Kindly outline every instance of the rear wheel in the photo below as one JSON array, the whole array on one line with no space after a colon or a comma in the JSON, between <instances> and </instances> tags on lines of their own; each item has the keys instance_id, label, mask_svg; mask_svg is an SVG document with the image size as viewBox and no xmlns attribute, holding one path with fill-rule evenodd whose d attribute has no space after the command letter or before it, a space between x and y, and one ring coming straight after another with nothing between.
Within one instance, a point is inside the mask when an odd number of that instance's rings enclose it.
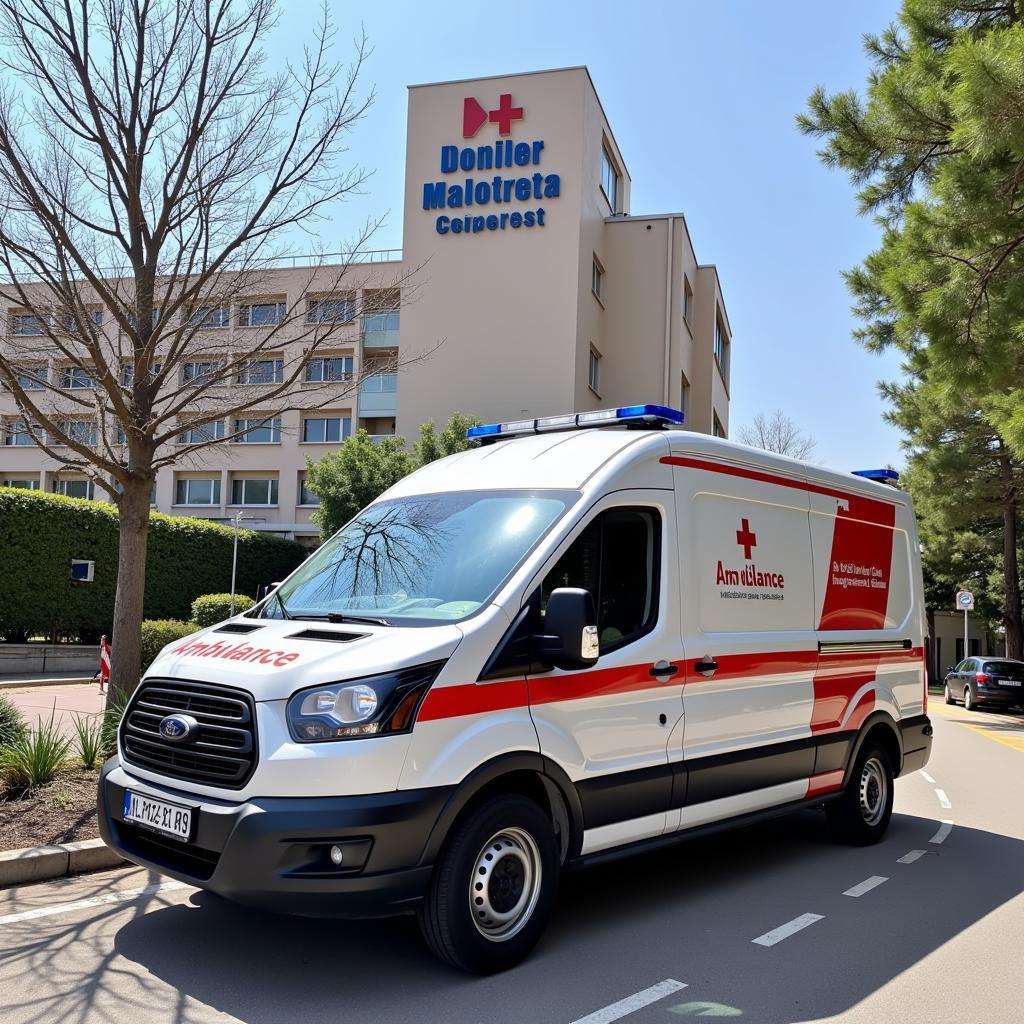
<instances>
[{"instance_id":1,"label":"rear wheel","mask_svg":"<svg viewBox=\"0 0 1024 1024\"><path fill-rule=\"evenodd\" d=\"M882 747L869 742L859 754L849 780L840 797L826 804L826 814L829 825L836 838L852 845L869 845L878 842L884 835L891 817L894 797L893 772L888 756Z\"/></svg>"},{"instance_id":2,"label":"rear wheel","mask_svg":"<svg viewBox=\"0 0 1024 1024\"><path fill-rule=\"evenodd\" d=\"M948 682L946 682L944 688L944 696L945 704L949 705L953 705L955 702L951 691Z\"/></svg>"},{"instance_id":3,"label":"rear wheel","mask_svg":"<svg viewBox=\"0 0 1024 1024\"><path fill-rule=\"evenodd\" d=\"M970 711L976 710L971 690L969 686L965 686L964 691L964 706L965 710Z\"/></svg>"},{"instance_id":4,"label":"rear wheel","mask_svg":"<svg viewBox=\"0 0 1024 1024\"><path fill-rule=\"evenodd\" d=\"M486 974L512 967L526 957L543 933L551 911L559 868L556 840L550 820L536 803L520 795L499 796L475 809L457 825L439 861L419 913L420 926L427 943L437 956L463 971Z\"/></svg>"}]
</instances>

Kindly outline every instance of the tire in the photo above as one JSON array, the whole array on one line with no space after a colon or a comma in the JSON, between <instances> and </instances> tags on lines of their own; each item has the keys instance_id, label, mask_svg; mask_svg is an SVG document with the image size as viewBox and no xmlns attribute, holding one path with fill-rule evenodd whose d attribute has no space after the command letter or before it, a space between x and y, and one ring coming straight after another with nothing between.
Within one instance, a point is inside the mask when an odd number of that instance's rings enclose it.
<instances>
[{"instance_id":1,"label":"tire","mask_svg":"<svg viewBox=\"0 0 1024 1024\"><path fill-rule=\"evenodd\" d=\"M879 842L886 832L892 815L894 795L894 774L888 755L880 745L868 742L859 754L849 780L840 797L827 803L825 807L828 824L835 838L850 845L866 846Z\"/></svg>"},{"instance_id":2,"label":"tire","mask_svg":"<svg viewBox=\"0 0 1024 1024\"><path fill-rule=\"evenodd\" d=\"M946 682L944 688L944 698L945 704L949 705L953 705L955 702L950 689L948 682Z\"/></svg>"},{"instance_id":3,"label":"tire","mask_svg":"<svg viewBox=\"0 0 1024 1024\"><path fill-rule=\"evenodd\" d=\"M540 939L550 916L558 883L559 861L556 837L547 814L534 802L520 795L501 795L479 806L456 824L436 865L427 892L418 914L421 930L429 947L442 961L469 973L488 974L507 969L522 961Z\"/></svg>"},{"instance_id":4,"label":"tire","mask_svg":"<svg viewBox=\"0 0 1024 1024\"><path fill-rule=\"evenodd\" d=\"M965 686L964 691L964 707L966 711L972 711L976 710L976 706L973 701L971 691L969 686Z\"/></svg>"}]
</instances>

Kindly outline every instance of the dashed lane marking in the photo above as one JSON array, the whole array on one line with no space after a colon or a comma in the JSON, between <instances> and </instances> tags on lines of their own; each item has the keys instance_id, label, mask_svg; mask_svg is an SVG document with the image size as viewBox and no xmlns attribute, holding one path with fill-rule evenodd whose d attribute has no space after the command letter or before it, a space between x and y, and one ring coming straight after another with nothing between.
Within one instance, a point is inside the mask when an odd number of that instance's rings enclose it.
<instances>
[{"instance_id":1,"label":"dashed lane marking","mask_svg":"<svg viewBox=\"0 0 1024 1024\"><path fill-rule=\"evenodd\" d=\"M888 876L873 876L844 891L843 895L851 897L859 897L876 888L888 880Z\"/></svg>"},{"instance_id":2,"label":"dashed lane marking","mask_svg":"<svg viewBox=\"0 0 1024 1024\"><path fill-rule=\"evenodd\" d=\"M573 1022L573 1024L609 1024L656 1002L685 988L686 984L670 979L666 979L650 987L600 1009Z\"/></svg>"},{"instance_id":3,"label":"dashed lane marking","mask_svg":"<svg viewBox=\"0 0 1024 1024\"><path fill-rule=\"evenodd\" d=\"M951 809L951 803L944 790L936 787L935 792L941 806L945 809Z\"/></svg>"},{"instance_id":4,"label":"dashed lane marking","mask_svg":"<svg viewBox=\"0 0 1024 1024\"><path fill-rule=\"evenodd\" d=\"M824 915L806 913L752 940L753 943L766 947L771 947L798 932L823 919Z\"/></svg>"},{"instance_id":5,"label":"dashed lane marking","mask_svg":"<svg viewBox=\"0 0 1024 1024\"><path fill-rule=\"evenodd\" d=\"M40 907L0 917L0 925L8 924L68 913L83 909L129 901L144 896L190 887L180 882L170 881L168 882L156 883L137 889L121 890L67 903Z\"/></svg>"},{"instance_id":6,"label":"dashed lane marking","mask_svg":"<svg viewBox=\"0 0 1024 1024\"><path fill-rule=\"evenodd\" d=\"M931 844L940 844L944 842L952 830L954 823L950 820L943 820L939 828L929 841Z\"/></svg>"},{"instance_id":7,"label":"dashed lane marking","mask_svg":"<svg viewBox=\"0 0 1024 1024\"><path fill-rule=\"evenodd\" d=\"M926 851L924 850L912 850L903 856L897 859L897 863L906 864L911 864L925 855Z\"/></svg>"},{"instance_id":8,"label":"dashed lane marking","mask_svg":"<svg viewBox=\"0 0 1024 1024\"><path fill-rule=\"evenodd\" d=\"M921 773L922 777L930 784L934 785L936 780L928 773L922 769Z\"/></svg>"}]
</instances>

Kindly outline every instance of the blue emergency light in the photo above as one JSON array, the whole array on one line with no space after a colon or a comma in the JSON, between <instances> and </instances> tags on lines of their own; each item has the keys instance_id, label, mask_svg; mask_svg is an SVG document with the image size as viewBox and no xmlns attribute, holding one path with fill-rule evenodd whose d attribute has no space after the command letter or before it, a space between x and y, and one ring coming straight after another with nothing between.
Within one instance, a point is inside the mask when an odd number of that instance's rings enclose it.
<instances>
[{"instance_id":1,"label":"blue emergency light","mask_svg":"<svg viewBox=\"0 0 1024 1024\"><path fill-rule=\"evenodd\" d=\"M883 469L874 469L853 471L853 475L865 478L871 480L884 483L897 483L899 479L899 475L895 470L882 468Z\"/></svg>"},{"instance_id":2,"label":"blue emergency light","mask_svg":"<svg viewBox=\"0 0 1024 1024\"><path fill-rule=\"evenodd\" d=\"M644 427L657 429L680 426L685 421L683 412L666 406L650 404L644 404L596 411L566 414L475 426L468 429L466 433L467 439L483 444L507 438L553 432L608 426Z\"/></svg>"}]
</instances>

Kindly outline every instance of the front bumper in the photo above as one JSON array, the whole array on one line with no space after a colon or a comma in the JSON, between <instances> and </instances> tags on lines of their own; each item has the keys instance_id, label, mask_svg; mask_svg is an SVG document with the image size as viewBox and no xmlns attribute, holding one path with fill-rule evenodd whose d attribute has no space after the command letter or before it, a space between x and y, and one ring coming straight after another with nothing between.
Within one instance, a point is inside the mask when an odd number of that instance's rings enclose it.
<instances>
[{"instance_id":1,"label":"front bumper","mask_svg":"<svg viewBox=\"0 0 1024 1024\"><path fill-rule=\"evenodd\" d=\"M933 728L929 718L925 715L900 720L901 743L903 754L903 761L900 775L905 775L925 767L929 759L932 745Z\"/></svg>"},{"instance_id":2,"label":"front bumper","mask_svg":"<svg viewBox=\"0 0 1024 1024\"><path fill-rule=\"evenodd\" d=\"M422 863L426 843L453 789L447 787L359 796L302 798L261 798L240 802L214 800L134 778L114 757L103 766L98 784L99 827L105 842L133 862L240 903L303 916L358 918L388 916L413 911L425 892L433 865ZM191 807L195 816L191 841L183 842L123 821L124 790ZM328 855L333 844L345 851L342 866L335 866Z\"/></svg>"}]
</instances>

